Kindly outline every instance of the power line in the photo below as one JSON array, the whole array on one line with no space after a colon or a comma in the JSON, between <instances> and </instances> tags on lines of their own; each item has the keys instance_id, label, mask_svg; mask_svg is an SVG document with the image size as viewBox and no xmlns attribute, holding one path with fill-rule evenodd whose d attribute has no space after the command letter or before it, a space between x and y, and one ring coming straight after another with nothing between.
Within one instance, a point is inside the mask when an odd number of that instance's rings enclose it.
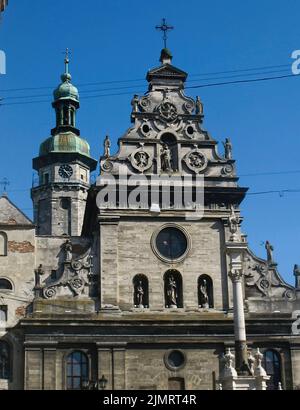
<instances>
[{"instance_id":1,"label":"power line","mask_svg":"<svg viewBox=\"0 0 300 410\"><path fill-rule=\"evenodd\" d=\"M190 78L195 77L201 77L198 80L204 77L212 75L229 74L241 72L259 71L264 70L279 68L284 68L282 67L290 68L290 64L283 64L281 65L264 66L241 69L223 71L211 72L197 74L193 74L189 75ZM138 79L116 80L96 82L90 83L78 83L77 86L80 87L85 87L97 85L101 85L116 84L137 82L141 81L145 82L145 78L140 78ZM5 89L0 90L1 93L6 92L26 91L39 90L47 90L45 89L53 90L57 85L51 86L29 87ZM189 80L192 81L197 81L195 80Z\"/></svg>"},{"instance_id":2,"label":"power line","mask_svg":"<svg viewBox=\"0 0 300 410\"><path fill-rule=\"evenodd\" d=\"M83 94L95 92L116 91L116 90L131 89L135 86L135 91L137 91L137 88L143 87L142 91L144 91L144 87L144 86L140 84L136 84L132 86L118 87L113 87L101 89L91 90L84 90L80 92L81 96ZM286 72L290 70L279 70L281 71L275 70L277 71L271 71L263 73L252 73L229 76L221 77L214 77L205 79L205 81L209 81L221 79L227 79L252 75L272 74L276 74L282 72ZM51 95L47 94L36 94L38 95L16 96L8 96L3 98L3 100L21 99L32 98L37 98L48 97ZM198 79L196 80L191 80L191 82L199 81ZM133 91L131 91L130 95ZM188 88L190 87L185 87Z\"/></svg>"},{"instance_id":3,"label":"power line","mask_svg":"<svg viewBox=\"0 0 300 410\"><path fill-rule=\"evenodd\" d=\"M269 81L282 79L299 77L299 75L290 74L290 75L277 76L273 77L266 77L253 79L239 80L224 82L206 84L202 84L198 85L185 87L185 89L194 89L212 87L222 86L226 85L243 84L249 83ZM82 99L91 99L105 97L117 96L128 95L132 95L132 92L126 92L122 93L118 93L102 94L87 96L82 97ZM52 102L49 100L42 100L40 101L30 101L22 102L4 103L0 103L0 106L19 105L28 104L43 103L47 102L48 103Z\"/></svg>"}]
</instances>

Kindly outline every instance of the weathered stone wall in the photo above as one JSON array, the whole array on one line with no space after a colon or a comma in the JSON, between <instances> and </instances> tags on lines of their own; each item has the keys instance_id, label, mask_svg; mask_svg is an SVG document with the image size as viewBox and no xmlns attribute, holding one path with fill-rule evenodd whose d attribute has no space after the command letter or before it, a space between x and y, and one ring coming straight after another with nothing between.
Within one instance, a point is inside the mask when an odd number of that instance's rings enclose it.
<instances>
[{"instance_id":1,"label":"weathered stone wall","mask_svg":"<svg viewBox=\"0 0 300 410\"><path fill-rule=\"evenodd\" d=\"M170 269L177 269L182 276L184 309L198 309L198 276L205 274L212 278L214 286L214 304L216 309L225 309L228 304L228 295L226 271L226 262L222 245L223 225L218 220L189 222L185 221L179 222L177 225L185 229L191 239L191 247L187 258L178 263L167 263L159 259L152 250L151 242L153 234L162 227L168 221L138 220L110 222L101 223L100 233L101 237L101 269L102 307L109 304L118 305L123 310L129 310L133 308L133 279L135 275L142 274L147 276L149 283L149 304L151 310L165 310L164 289L164 274Z\"/></svg>"}]
</instances>

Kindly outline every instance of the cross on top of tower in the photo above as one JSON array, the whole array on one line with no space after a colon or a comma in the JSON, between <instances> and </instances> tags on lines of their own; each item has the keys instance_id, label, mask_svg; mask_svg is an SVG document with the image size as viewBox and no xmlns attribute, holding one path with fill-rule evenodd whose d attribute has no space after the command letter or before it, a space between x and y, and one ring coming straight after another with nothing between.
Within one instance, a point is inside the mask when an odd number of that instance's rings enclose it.
<instances>
[{"instance_id":1,"label":"cross on top of tower","mask_svg":"<svg viewBox=\"0 0 300 410\"><path fill-rule=\"evenodd\" d=\"M69 68L70 56L71 52L70 52L69 48L65 48L67 49L62 53L65 54L65 60L64 58L65 68L65 73L68 74L69 72Z\"/></svg>"},{"instance_id":2,"label":"cross on top of tower","mask_svg":"<svg viewBox=\"0 0 300 410\"><path fill-rule=\"evenodd\" d=\"M166 49L167 48L168 32L169 31L173 30L174 28L173 26L169 26L165 18L163 18L162 21L161 25L157 25L156 28L158 30L162 31L163 33L164 48Z\"/></svg>"}]
</instances>

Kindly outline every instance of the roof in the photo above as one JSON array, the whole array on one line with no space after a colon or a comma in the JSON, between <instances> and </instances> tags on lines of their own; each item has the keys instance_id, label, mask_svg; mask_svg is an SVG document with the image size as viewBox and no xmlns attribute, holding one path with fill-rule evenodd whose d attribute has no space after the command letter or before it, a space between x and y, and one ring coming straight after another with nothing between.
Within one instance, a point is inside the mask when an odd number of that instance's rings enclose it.
<instances>
[{"instance_id":1,"label":"roof","mask_svg":"<svg viewBox=\"0 0 300 410\"><path fill-rule=\"evenodd\" d=\"M29 226L33 226L33 222L15 205L11 202L9 198L4 194L0 197L0 225L7 225L12 226L16 225Z\"/></svg>"},{"instance_id":2,"label":"roof","mask_svg":"<svg viewBox=\"0 0 300 410\"><path fill-rule=\"evenodd\" d=\"M64 152L68 153L72 152L74 153L78 153L85 156L90 157L90 147L87 141L81 138L72 132L66 132L64 133L60 133L49 138L43 142L40 146L40 150L39 154L40 156L47 155L50 153Z\"/></svg>"}]
</instances>

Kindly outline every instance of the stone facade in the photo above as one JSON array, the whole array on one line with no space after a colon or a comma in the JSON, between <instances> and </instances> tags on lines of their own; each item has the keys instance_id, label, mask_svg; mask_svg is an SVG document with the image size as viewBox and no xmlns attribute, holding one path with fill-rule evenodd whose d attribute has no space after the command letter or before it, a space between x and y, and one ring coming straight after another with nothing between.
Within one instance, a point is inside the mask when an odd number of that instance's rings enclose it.
<instances>
[{"instance_id":1,"label":"stone facade","mask_svg":"<svg viewBox=\"0 0 300 410\"><path fill-rule=\"evenodd\" d=\"M89 146L75 126L75 115L79 105L79 93L71 83L67 58L61 86L54 93L54 106L57 122L51 137L41 144L39 156L32 162L39 175L38 184L31 190L34 206L34 225L5 197L0 198L0 308L8 313L0 335L0 389L59 390L83 387L82 382L99 380L104 374L108 389L171 389L216 390L224 370L224 353L235 346L233 275L239 275L242 282L240 293L244 306L248 350L260 348L265 357L266 370L270 375L269 388L300 389L300 344L295 313L300 310L299 268L295 267L296 288L285 283L278 272L270 244L266 244L267 260L257 258L248 247L247 238L241 231L240 203L244 200L247 189L239 186L230 139L226 139L224 155L218 152L217 143L203 127L204 112L202 101L185 96L183 87L188 75L171 64L172 58L168 50L162 50L160 67L148 71L149 89L145 96L132 98L132 126L119 141L119 151L113 156L110 151L110 139L106 137L104 154L100 160L100 175L95 184L89 185L90 174L98 164L90 157ZM154 177L182 181L194 200L198 189L196 184L200 179L204 193L201 218L193 203L178 201L176 188L171 194L169 206L164 202L163 193L156 189L151 197L150 190L156 186ZM105 195L107 188L102 181L113 177L118 195ZM124 182L132 176L143 185L127 185L124 192ZM1 278L12 284L11 289L5 289ZM128 206L128 199L134 199L136 206Z\"/></svg>"}]
</instances>

